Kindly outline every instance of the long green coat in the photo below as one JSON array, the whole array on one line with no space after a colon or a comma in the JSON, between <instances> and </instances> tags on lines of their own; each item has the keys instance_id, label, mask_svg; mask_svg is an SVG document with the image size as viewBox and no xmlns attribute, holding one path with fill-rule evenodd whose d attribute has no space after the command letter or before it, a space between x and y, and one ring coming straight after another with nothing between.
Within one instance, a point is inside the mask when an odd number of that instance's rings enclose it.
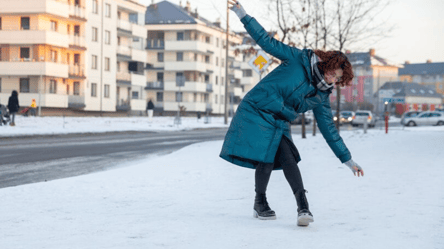
<instances>
[{"instance_id":1,"label":"long green coat","mask_svg":"<svg viewBox=\"0 0 444 249\"><path fill-rule=\"evenodd\" d=\"M241 20L249 34L264 51L281 60L281 64L264 78L252 89L246 95L241 102L232 120L224 141L220 157L236 165L251 168L255 168L258 162L273 163L282 136L286 136L291 141L290 121L294 120L299 113L303 113L309 110L313 110L320 131L332 150L342 163L351 159L350 153L339 134L334 124L329 99L330 92L322 91L317 91L311 83L312 77L310 59L314 51L307 49L301 50L282 43L271 37L255 19L248 15ZM300 158L295 147L294 155L299 163ZM276 170L281 166L275 167Z\"/></svg>"}]
</instances>

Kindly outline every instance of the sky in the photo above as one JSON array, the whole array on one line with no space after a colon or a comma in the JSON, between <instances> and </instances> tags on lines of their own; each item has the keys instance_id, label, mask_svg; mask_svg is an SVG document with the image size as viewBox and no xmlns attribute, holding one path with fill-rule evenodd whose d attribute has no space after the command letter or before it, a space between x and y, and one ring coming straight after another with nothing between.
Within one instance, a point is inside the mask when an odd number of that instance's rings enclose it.
<instances>
[{"instance_id":1,"label":"sky","mask_svg":"<svg viewBox=\"0 0 444 249\"><path fill-rule=\"evenodd\" d=\"M383 129L370 129L366 135L362 130L340 132L355 161L364 169L365 177L355 177L350 169L339 162L321 135L314 136L310 135L304 140L298 134L292 137L303 159L299 164L314 222L307 227L296 226L297 208L295 199L282 171L273 171L267 190L267 200L277 216L276 220L263 221L253 218L254 186L254 170L235 166L219 158L222 140L194 144L165 155L149 155L139 161L128 161L111 170L75 177L0 189L0 248L28 249L33 248L58 249L62 248L153 249L161 248L190 249L206 248L211 249L241 248L268 249L306 248L315 249L364 249L385 248L444 249L444 190L442 159L443 153L444 126L435 127L429 126L390 130L386 135ZM2 167L21 167L18 165L2 165Z\"/></svg>"},{"instance_id":2,"label":"sky","mask_svg":"<svg viewBox=\"0 0 444 249\"><path fill-rule=\"evenodd\" d=\"M376 55L397 63L402 64L406 61L413 63L425 63L429 58L434 62L444 62L444 22L444 18L442 18L444 7L444 1L440 0L392 0L392 3L376 18L386 20L389 25L395 26L395 30L386 38L373 46L376 52ZM215 20L220 16L224 27L226 20L226 0L189 0L193 10L197 7L200 15L211 21ZM267 16L268 7L267 0L240 0L247 13L253 16L268 30L276 30L276 28ZM243 26L232 11L230 14L230 27L236 31L244 31ZM140 3L147 5L151 4L152 0L139 0ZM169 1L178 4L181 0L171 0ZM353 51L356 52L367 52L370 48L363 51ZM187 0L182 0L182 4L183 6ZM155 0L156 3L161 1Z\"/></svg>"}]
</instances>

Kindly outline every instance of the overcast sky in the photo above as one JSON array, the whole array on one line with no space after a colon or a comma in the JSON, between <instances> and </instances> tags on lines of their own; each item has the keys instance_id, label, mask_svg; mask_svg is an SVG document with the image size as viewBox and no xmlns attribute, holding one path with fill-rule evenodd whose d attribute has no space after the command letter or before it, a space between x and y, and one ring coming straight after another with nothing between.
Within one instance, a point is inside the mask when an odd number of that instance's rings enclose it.
<instances>
[{"instance_id":1,"label":"overcast sky","mask_svg":"<svg viewBox=\"0 0 444 249\"><path fill-rule=\"evenodd\" d=\"M444 62L444 0L393 0L393 2L380 16L379 18L388 19L388 23L396 26L396 29L386 38L374 46L377 55L390 60L400 63L407 61L414 63L425 63L428 58L435 62ZM219 16L224 24L226 20L226 0L189 0L193 11L197 6L199 14L210 21L215 21ZM267 16L268 7L267 0L240 0L249 15L253 16L268 30L276 30L276 28ZM244 31L243 26L232 11L230 14L230 28L236 31ZM139 0L140 3L147 5L151 4L153 0ZM180 0L168 0L179 5ZM185 5L186 0L182 0L182 5ZM369 48L362 51L355 52L366 52ZM156 4L161 1L155 0Z\"/></svg>"}]
</instances>

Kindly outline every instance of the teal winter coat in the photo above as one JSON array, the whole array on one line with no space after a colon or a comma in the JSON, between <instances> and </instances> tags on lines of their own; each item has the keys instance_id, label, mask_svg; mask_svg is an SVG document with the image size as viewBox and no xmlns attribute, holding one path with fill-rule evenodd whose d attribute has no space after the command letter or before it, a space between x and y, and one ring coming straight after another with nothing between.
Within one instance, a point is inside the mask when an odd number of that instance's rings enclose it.
<instances>
[{"instance_id":1,"label":"teal winter coat","mask_svg":"<svg viewBox=\"0 0 444 249\"><path fill-rule=\"evenodd\" d=\"M291 140L290 121L294 120L298 115L312 109L319 129L329 146L342 163L351 159L350 153L339 134L334 124L329 99L330 91L319 91L311 84L312 78L310 59L314 52L309 49L300 49L284 44L269 36L262 26L255 19L248 15L241 20L249 34L264 51L281 60L281 64L264 78L252 89L247 93L239 105L227 132L220 157L236 165L251 168L255 168L258 162L273 163L281 139L284 136ZM294 155L299 163L300 157L294 147ZM280 170L279 166L274 168Z\"/></svg>"}]
</instances>

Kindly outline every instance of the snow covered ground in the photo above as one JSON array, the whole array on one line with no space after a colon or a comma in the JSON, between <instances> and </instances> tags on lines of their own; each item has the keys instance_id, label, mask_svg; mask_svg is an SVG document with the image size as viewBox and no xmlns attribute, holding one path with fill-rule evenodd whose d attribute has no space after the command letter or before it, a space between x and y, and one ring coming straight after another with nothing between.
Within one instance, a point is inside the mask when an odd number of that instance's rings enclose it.
<instances>
[{"instance_id":1,"label":"snow covered ground","mask_svg":"<svg viewBox=\"0 0 444 249\"><path fill-rule=\"evenodd\" d=\"M194 144L168 155L153 157L104 172L47 182L0 189L0 248L52 248L56 249L65 248L175 248L194 249L242 248L265 249L276 248L345 249L349 248L372 249L408 248L413 249L443 249L444 243L444 127L414 127L385 133L381 130L373 129L366 134L361 131L345 131L341 133L354 158L365 169L365 177L357 178L337 160L321 136L308 136L304 140L295 135L294 140L302 156L300 166L311 210L316 221L308 227L296 227L296 203L282 171L273 172L268 189L268 201L279 217L273 221L262 221L253 218L254 171L232 165L218 157L223 141L217 141Z\"/></svg>"},{"instance_id":2,"label":"snow covered ground","mask_svg":"<svg viewBox=\"0 0 444 249\"><path fill-rule=\"evenodd\" d=\"M95 133L121 131L165 131L186 130L200 128L229 127L225 125L223 117L210 117L209 122L205 122L206 120L204 116L199 120L195 117L181 117L181 125L176 125L174 121L175 117L154 117L151 123L147 117L64 117L25 117L20 115L16 117L16 127L4 126L0 126L0 136L44 135L78 133ZM229 118L228 123L232 120Z\"/></svg>"}]
</instances>

